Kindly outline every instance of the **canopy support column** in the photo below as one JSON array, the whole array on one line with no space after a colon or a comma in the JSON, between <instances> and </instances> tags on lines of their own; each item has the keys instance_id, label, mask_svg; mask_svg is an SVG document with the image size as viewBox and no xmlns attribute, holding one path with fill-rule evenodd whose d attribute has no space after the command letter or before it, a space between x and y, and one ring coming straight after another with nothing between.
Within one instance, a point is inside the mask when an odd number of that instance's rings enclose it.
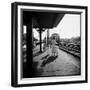
<instances>
[{"instance_id":1,"label":"canopy support column","mask_svg":"<svg viewBox=\"0 0 90 90\"><path fill-rule=\"evenodd\" d=\"M43 28L39 28L39 30L37 30L39 33L40 43L39 41L40 47L40 51L38 52L42 53L42 32L46 30L43 30Z\"/></svg>"},{"instance_id":2,"label":"canopy support column","mask_svg":"<svg viewBox=\"0 0 90 90\"><path fill-rule=\"evenodd\" d=\"M49 29L47 29L47 46L49 46Z\"/></svg>"},{"instance_id":3,"label":"canopy support column","mask_svg":"<svg viewBox=\"0 0 90 90\"><path fill-rule=\"evenodd\" d=\"M42 28L40 28L39 31L40 43L40 53L42 53Z\"/></svg>"}]
</instances>

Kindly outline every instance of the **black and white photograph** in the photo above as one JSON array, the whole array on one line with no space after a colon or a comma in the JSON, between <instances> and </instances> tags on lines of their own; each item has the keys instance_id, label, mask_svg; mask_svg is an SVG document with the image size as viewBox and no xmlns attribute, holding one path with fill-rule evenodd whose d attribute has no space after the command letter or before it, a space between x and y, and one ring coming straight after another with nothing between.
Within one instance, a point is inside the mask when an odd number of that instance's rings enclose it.
<instances>
[{"instance_id":1,"label":"black and white photograph","mask_svg":"<svg viewBox=\"0 0 90 90\"><path fill-rule=\"evenodd\" d=\"M12 43L13 51L13 59L12 64L13 62L12 69L14 71L16 72L11 76L16 80L12 81L13 82L13 86L26 85L42 85L52 83L60 84L64 83L83 82L87 82L87 77L86 79L87 71L87 56L86 51L87 43L86 39L87 39L86 35L87 29L87 7L81 6L83 7L77 6L58 5L38 4L18 3L13 3L12 6L12 19L13 27L12 25L13 31L12 30L13 37L13 45Z\"/></svg>"},{"instance_id":2,"label":"black and white photograph","mask_svg":"<svg viewBox=\"0 0 90 90\"><path fill-rule=\"evenodd\" d=\"M80 75L81 71L81 63L80 59L81 55L80 56L81 50L81 44L80 27L80 14L75 14L59 13L38 12L37 12L23 11L23 29L22 40L23 64L23 77L28 78L33 77L50 76L67 76L72 75L70 76L76 75ZM30 36L26 36L29 34L28 31L31 33L30 29L27 28L27 22L31 22L32 26L32 35ZM32 20L28 19L31 14L32 16ZM32 62L29 60L31 60L30 54L32 56ZM30 61L30 64L28 67L27 63L29 64ZM29 39L29 40L27 39L28 37Z\"/></svg>"}]
</instances>

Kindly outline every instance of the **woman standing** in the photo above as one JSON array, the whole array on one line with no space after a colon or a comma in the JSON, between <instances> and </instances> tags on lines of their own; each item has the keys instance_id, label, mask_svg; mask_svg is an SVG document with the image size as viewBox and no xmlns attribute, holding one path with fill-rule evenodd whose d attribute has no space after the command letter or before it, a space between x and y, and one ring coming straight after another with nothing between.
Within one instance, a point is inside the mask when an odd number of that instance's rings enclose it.
<instances>
[{"instance_id":1,"label":"woman standing","mask_svg":"<svg viewBox=\"0 0 90 90\"><path fill-rule=\"evenodd\" d=\"M56 45L57 43L55 39L53 37L52 42L52 56L58 56L58 50Z\"/></svg>"}]
</instances>

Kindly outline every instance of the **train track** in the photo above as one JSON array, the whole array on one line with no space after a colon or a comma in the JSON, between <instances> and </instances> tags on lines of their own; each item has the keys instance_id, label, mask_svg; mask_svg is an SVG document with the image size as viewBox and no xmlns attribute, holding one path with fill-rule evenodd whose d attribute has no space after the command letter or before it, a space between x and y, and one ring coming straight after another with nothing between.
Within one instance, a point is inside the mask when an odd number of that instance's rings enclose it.
<instances>
[{"instance_id":1,"label":"train track","mask_svg":"<svg viewBox=\"0 0 90 90\"><path fill-rule=\"evenodd\" d=\"M79 50L76 50L72 48L59 45L59 49L64 50L64 51L69 53L80 58L80 54L81 55Z\"/></svg>"}]
</instances>

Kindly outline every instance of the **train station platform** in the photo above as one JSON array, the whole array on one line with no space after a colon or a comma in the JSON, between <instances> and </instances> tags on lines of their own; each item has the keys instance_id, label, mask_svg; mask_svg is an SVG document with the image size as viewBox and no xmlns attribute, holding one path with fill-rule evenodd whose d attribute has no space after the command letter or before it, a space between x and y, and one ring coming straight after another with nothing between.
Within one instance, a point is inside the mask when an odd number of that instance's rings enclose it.
<instances>
[{"instance_id":1,"label":"train station platform","mask_svg":"<svg viewBox=\"0 0 90 90\"><path fill-rule=\"evenodd\" d=\"M80 68L81 70L80 66L81 66L80 62L80 58L76 57L69 53L62 50L58 48L58 56L52 56L51 52L51 48L49 48L51 47L47 48L47 50L41 53L38 53L39 49L39 44L34 50L33 60L35 69L36 71L36 76L69 76L80 75Z\"/></svg>"}]
</instances>

